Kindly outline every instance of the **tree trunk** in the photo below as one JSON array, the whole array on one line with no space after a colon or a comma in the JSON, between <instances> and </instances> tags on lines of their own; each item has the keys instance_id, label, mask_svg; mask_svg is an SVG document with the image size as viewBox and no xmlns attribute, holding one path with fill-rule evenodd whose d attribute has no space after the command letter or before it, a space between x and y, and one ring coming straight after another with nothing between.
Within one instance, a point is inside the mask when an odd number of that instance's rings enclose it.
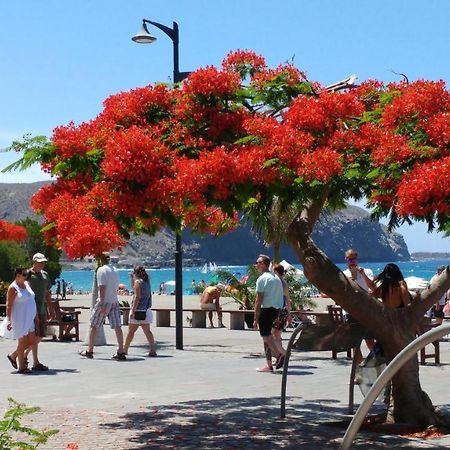
<instances>
[{"instance_id":1,"label":"tree trunk","mask_svg":"<svg viewBox=\"0 0 450 450\"><path fill-rule=\"evenodd\" d=\"M310 220L308 213L317 218L320 205L313 205L313 211L304 210L299 218L290 226L288 237L303 266L305 275L318 289L326 294L351 314L357 320L363 324L382 345L387 359L391 360L407 345L415 338L415 332L419 327L425 312L450 285L449 269L447 268L447 278L440 279L438 286L434 286L429 289L411 305L405 308L393 309L385 308L380 301L372 297L344 275L311 240L310 236L315 220ZM393 416L396 423L406 423L426 427L433 424L441 425L445 423L435 412L431 402L420 386L418 361L416 356L406 363L392 380L392 393L394 405Z\"/></svg>"}]
</instances>

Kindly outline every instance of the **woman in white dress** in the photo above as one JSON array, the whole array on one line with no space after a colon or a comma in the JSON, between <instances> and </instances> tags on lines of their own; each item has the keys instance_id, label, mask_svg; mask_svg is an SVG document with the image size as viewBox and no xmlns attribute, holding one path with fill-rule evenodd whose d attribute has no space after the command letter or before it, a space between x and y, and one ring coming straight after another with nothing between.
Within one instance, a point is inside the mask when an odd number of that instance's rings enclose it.
<instances>
[{"instance_id":1,"label":"woman in white dress","mask_svg":"<svg viewBox=\"0 0 450 450\"><path fill-rule=\"evenodd\" d=\"M17 351L17 361L9 354L6 356L14 368L18 369L18 373L25 374L32 373L25 362L24 351L29 347L34 344L37 338L35 332L36 310L35 296L27 281L28 271L26 268L20 267L15 270L15 279L10 285L7 292L6 305L6 317L0 326L0 336L9 339L14 339L18 340Z\"/></svg>"}]
</instances>

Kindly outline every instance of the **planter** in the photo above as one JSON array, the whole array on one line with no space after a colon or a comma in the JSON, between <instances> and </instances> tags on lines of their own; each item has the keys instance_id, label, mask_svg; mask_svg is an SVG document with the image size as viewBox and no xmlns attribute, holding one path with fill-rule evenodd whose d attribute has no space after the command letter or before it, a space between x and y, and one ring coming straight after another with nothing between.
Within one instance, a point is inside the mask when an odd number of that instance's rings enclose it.
<instances>
[{"instance_id":1,"label":"planter","mask_svg":"<svg viewBox=\"0 0 450 450\"><path fill-rule=\"evenodd\" d=\"M121 312L123 316L122 323L124 325L128 325L129 323L129 314L130 308L128 307L121 307Z\"/></svg>"},{"instance_id":2,"label":"planter","mask_svg":"<svg viewBox=\"0 0 450 450\"><path fill-rule=\"evenodd\" d=\"M249 312L251 313L245 313L244 318L244 320L248 328L249 329L253 329L254 316L254 312Z\"/></svg>"}]
</instances>

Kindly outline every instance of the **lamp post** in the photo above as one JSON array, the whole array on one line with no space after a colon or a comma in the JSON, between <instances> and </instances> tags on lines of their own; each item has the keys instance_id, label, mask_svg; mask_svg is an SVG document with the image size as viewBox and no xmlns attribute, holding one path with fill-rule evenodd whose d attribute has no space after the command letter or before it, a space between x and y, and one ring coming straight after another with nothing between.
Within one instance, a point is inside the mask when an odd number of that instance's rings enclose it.
<instances>
[{"instance_id":1,"label":"lamp post","mask_svg":"<svg viewBox=\"0 0 450 450\"><path fill-rule=\"evenodd\" d=\"M151 24L162 31L172 40L173 46L173 79L174 83L180 82L189 75L190 72L179 72L179 31L177 22L173 22L173 29L157 22L143 19L141 29L132 39L135 43L148 44L155 42L156 38L150 34L147 28L147 24ZM181 232L176 232L175 253L175 298L176 320L176 349L183 350L183 311L182 272L182 255Z\"/></svg>"}]
</instances>

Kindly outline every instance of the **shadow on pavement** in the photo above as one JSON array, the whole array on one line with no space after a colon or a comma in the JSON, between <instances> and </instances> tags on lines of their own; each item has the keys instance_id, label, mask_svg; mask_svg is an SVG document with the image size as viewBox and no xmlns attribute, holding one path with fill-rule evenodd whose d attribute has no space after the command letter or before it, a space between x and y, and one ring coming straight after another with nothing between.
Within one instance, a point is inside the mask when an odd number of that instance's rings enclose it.
<instances>
[{"instance_id":1,"label":"shadow on pavement","mask_svg":"<svg viewBox=\"0 0 450 450\"><path fill-rule=\"evenodd\" d=\"M321 450L325 448L336 449L340 446L336 440L344 435L345 429L325 426L325 422L335 422L337 418L345 419L345 407L332 405L328 400L319 400L315 403L300 403L299 397L290 397L288 402L297 404L288 406L292 412L286 419L279 419L279 397L244 399L234 398L185 402L168 405L149 407L146 411L126 414L119 421L99 423L99 427L117 431L122 429L132 431L128 449L171 449L176 448L191 449L296 449ZM360 433L352 448L366 449L419 448L446 448L433 446L421 441L415 441L411 447L412 440L391 436L383 436L372 433Z\"/></svg>"}]
</instances>

